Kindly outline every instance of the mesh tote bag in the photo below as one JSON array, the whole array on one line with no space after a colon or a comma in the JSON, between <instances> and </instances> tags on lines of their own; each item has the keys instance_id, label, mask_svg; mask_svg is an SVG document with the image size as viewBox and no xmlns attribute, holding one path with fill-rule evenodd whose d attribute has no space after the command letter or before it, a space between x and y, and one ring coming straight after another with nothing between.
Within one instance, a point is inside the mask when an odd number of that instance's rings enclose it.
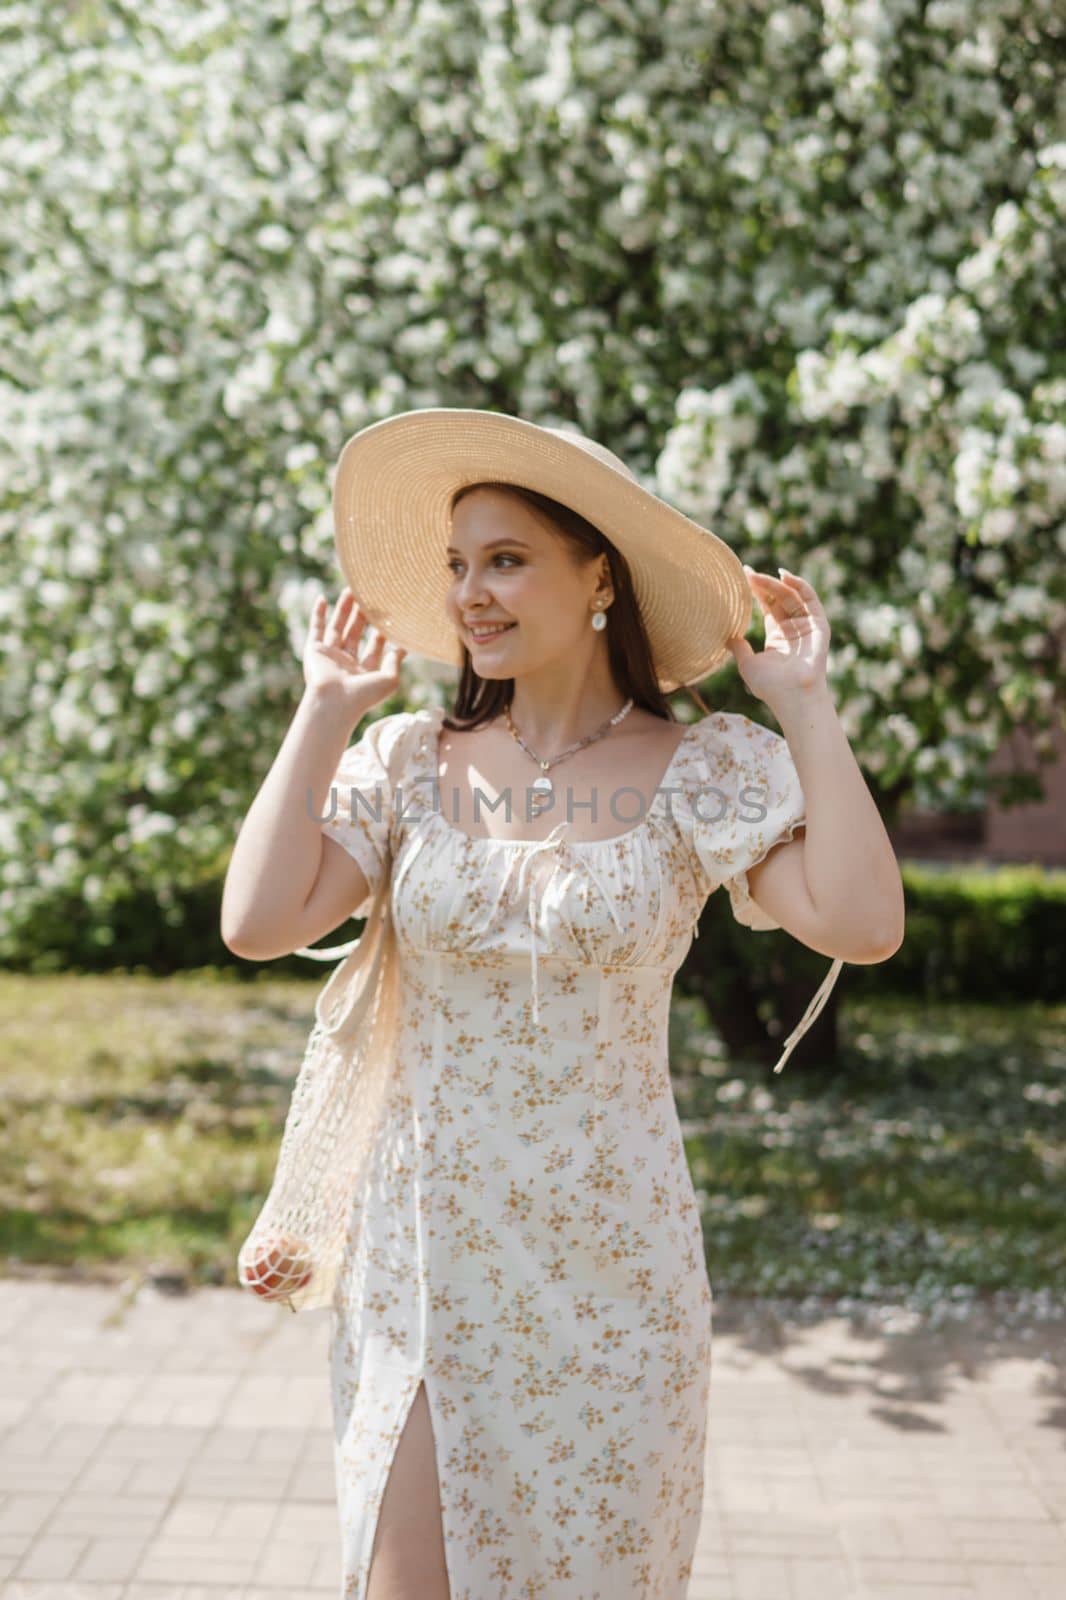
<instances>
[{"instance_id":1,"label":"mesh tote bag","mask_svg":"<svg viewBox=\"0 0 1066 1600\"><path fill-rule=\"evenodd\" d=\"M369 1158L373 1150L394 1061L398 1014L399 966L391 909L391 849L387 871L373 899L361 936L347 946L295 952L315 960L331 959L340 949L347 952L317 996L314 1021L292 1093L270 1191L237 1257L239 1283L265 1300L285 1302L293 1312L332 1305Z\"/></svg>"}]
</instances>

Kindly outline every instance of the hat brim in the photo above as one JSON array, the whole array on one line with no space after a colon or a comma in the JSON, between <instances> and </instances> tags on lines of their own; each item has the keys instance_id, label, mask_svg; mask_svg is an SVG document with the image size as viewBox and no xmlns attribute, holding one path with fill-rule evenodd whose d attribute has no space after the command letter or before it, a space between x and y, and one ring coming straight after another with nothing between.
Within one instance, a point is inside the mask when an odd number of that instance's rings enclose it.
<instances>
[{"instance_id":1,"label":"hat brim","mask_svg":"<svg viewBox=\"0 0 1066 1600\"><path fill-rule=\"evenodd\" d=\"M342 572L371 622L404 649L455 667L463 665L463 645L446 613L446 597L453 580L445 556L452 534L451 504L458 489L482 481L501 481L536 490L567 505L601 530L627 560L662 693L701 680L731 657L725 641L748 630L752 610L750 586L739 558L723 540L687 517L582 444L520 418L487 410L428 408L398 414L368 426L347 440L339 458L333 489L335 542Z\"/></svg>"}]
</instances>

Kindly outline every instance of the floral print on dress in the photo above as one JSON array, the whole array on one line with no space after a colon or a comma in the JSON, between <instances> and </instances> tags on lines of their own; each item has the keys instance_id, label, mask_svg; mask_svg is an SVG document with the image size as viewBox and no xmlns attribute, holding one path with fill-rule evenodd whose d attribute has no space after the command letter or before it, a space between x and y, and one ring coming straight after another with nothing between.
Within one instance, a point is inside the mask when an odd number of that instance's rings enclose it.
<instances>
[{"instance_id":1,"label":"floral print on dress","mask_svg":"<svg viewBox=\"0 0 1066 1600\"><path fill-rule=\"evenodd\" d=\"M381 1136L359 1194L332 1314L330 1361L345 1600L365 1600L376 1524L393 1455L419 1384L425 1384L433 1426L451 1600L680 1600L687 1592L702 1511L713 1308L700 1218L670 1083L667 1044L671 990L709 892L725 882L734 914L750 926L769 926L747 895L746 870L804 822L803 797L785 740L740 715L717 713L686 729L654 801L640 822L611 839L581 842L561 823L539 841L466 837L434 803L440 707L379 718L338 764L338 815L321 825L358 860L373 888L390 863L390 905L401 963L401 1017ZM386 765L396 737L417 730L398 804ZM385 800L379 815L347 811L350 784Z\"/></svg>"},{"instance_id":2,"label":"floral print on dress","mask_svg":"<svg viewBox=\"0 0 1066 1600\"><path fill-rule=\"evenodd\" d=\"M786 739L740 713L716 713L697 725L699 738L692 758L697 774L695 787L688 790L689 804L682 806L680 824L707 875L708 893L720 885L726 888L732 912L738 922L759 931L781 927L751 899L747 874L777 844L790 840L806 823L805 797Z\"/></svg>"}]
</instances>

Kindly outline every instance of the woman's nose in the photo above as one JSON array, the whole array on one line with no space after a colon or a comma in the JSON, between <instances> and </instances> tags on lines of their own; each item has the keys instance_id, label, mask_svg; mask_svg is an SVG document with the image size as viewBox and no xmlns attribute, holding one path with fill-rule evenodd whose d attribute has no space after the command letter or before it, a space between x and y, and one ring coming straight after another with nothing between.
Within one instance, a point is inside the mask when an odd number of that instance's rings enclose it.
<instances>
[{"instance_id":1,"label":"woman's nose","mask_svg":"<svg viewBox=\"0 0 1066 1600\"><path fill-rule=\"evenodd\" d=\"M473 608L476 602L484 602L487 597L483 583L475 578L466 577L461 580L458 586L457 596L461 611L469 605Z\"/></svg>"}]
</instances>

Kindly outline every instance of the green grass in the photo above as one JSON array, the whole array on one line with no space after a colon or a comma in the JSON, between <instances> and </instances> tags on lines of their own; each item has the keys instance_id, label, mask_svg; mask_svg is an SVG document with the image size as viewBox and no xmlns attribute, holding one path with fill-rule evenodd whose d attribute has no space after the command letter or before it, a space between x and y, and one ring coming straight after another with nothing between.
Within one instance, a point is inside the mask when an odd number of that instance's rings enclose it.
<instances>
[{"instance_id":1,"label":"green grass","mask_svg":"<svg viewBox=\"0 0 1066 1600\"><path fill-rule=\"evenodd\" d=\"M126 976L28 977L0 974L0 1255L10 1262L86 1268L120 1266L142 1275L178 1275L195 1282L236 1282L235 1256L269 1187L280 1131L320 981L279 980L267 974L250 985L237 985L206 971L163 980Z\"/></svg>"},{"instance_id":2,"label":"green grass","mask_svg":"<svg viewBox=\"0 0 1066 1600\"><path fill-rule=\"evenodd\" d=\"M787 1297L811 1295L877 1300L893 1296L919 1306L950 1295L1062 1290L1066 1284L1066 1209L1062 1204L1066 1138L1062 1110L1066 1078L1066 1007L935 1006L884 999L846 1002L841 1009L841 1059L834 1073L806 1071L792 1058L778 1077L763 1068L740 1070L722 1059L715 1042L680 1011L674 1026L675 1089L692 1177L700 1197L709 1274L714 1288Z\"/></svg>"},{"instance_id":3,"label":"green grass","mask_svg":"<svg viewBox=\"0 0 1066 1600\"><path fill-rule=\"evenodd\" d=\"M708 1269L715 1293L924 1300L1005 1290L1061 1291L1066 1278L1066 1209L1063 1204L1066 1007L991 1008L845 1000L841 1010L842 1062L830 1075L789 1062L781 1075L725 1062L695 1003L679 997L670 1028L676 1099L704 1222ZM208 970L163 980L133 976L0 976L0 1252L8 1265L236 1284L235 1257L269 1188L282 1124L321 981L278 978L265 969L251 984L237 984Z\"/></svg>"}]
</instances>

